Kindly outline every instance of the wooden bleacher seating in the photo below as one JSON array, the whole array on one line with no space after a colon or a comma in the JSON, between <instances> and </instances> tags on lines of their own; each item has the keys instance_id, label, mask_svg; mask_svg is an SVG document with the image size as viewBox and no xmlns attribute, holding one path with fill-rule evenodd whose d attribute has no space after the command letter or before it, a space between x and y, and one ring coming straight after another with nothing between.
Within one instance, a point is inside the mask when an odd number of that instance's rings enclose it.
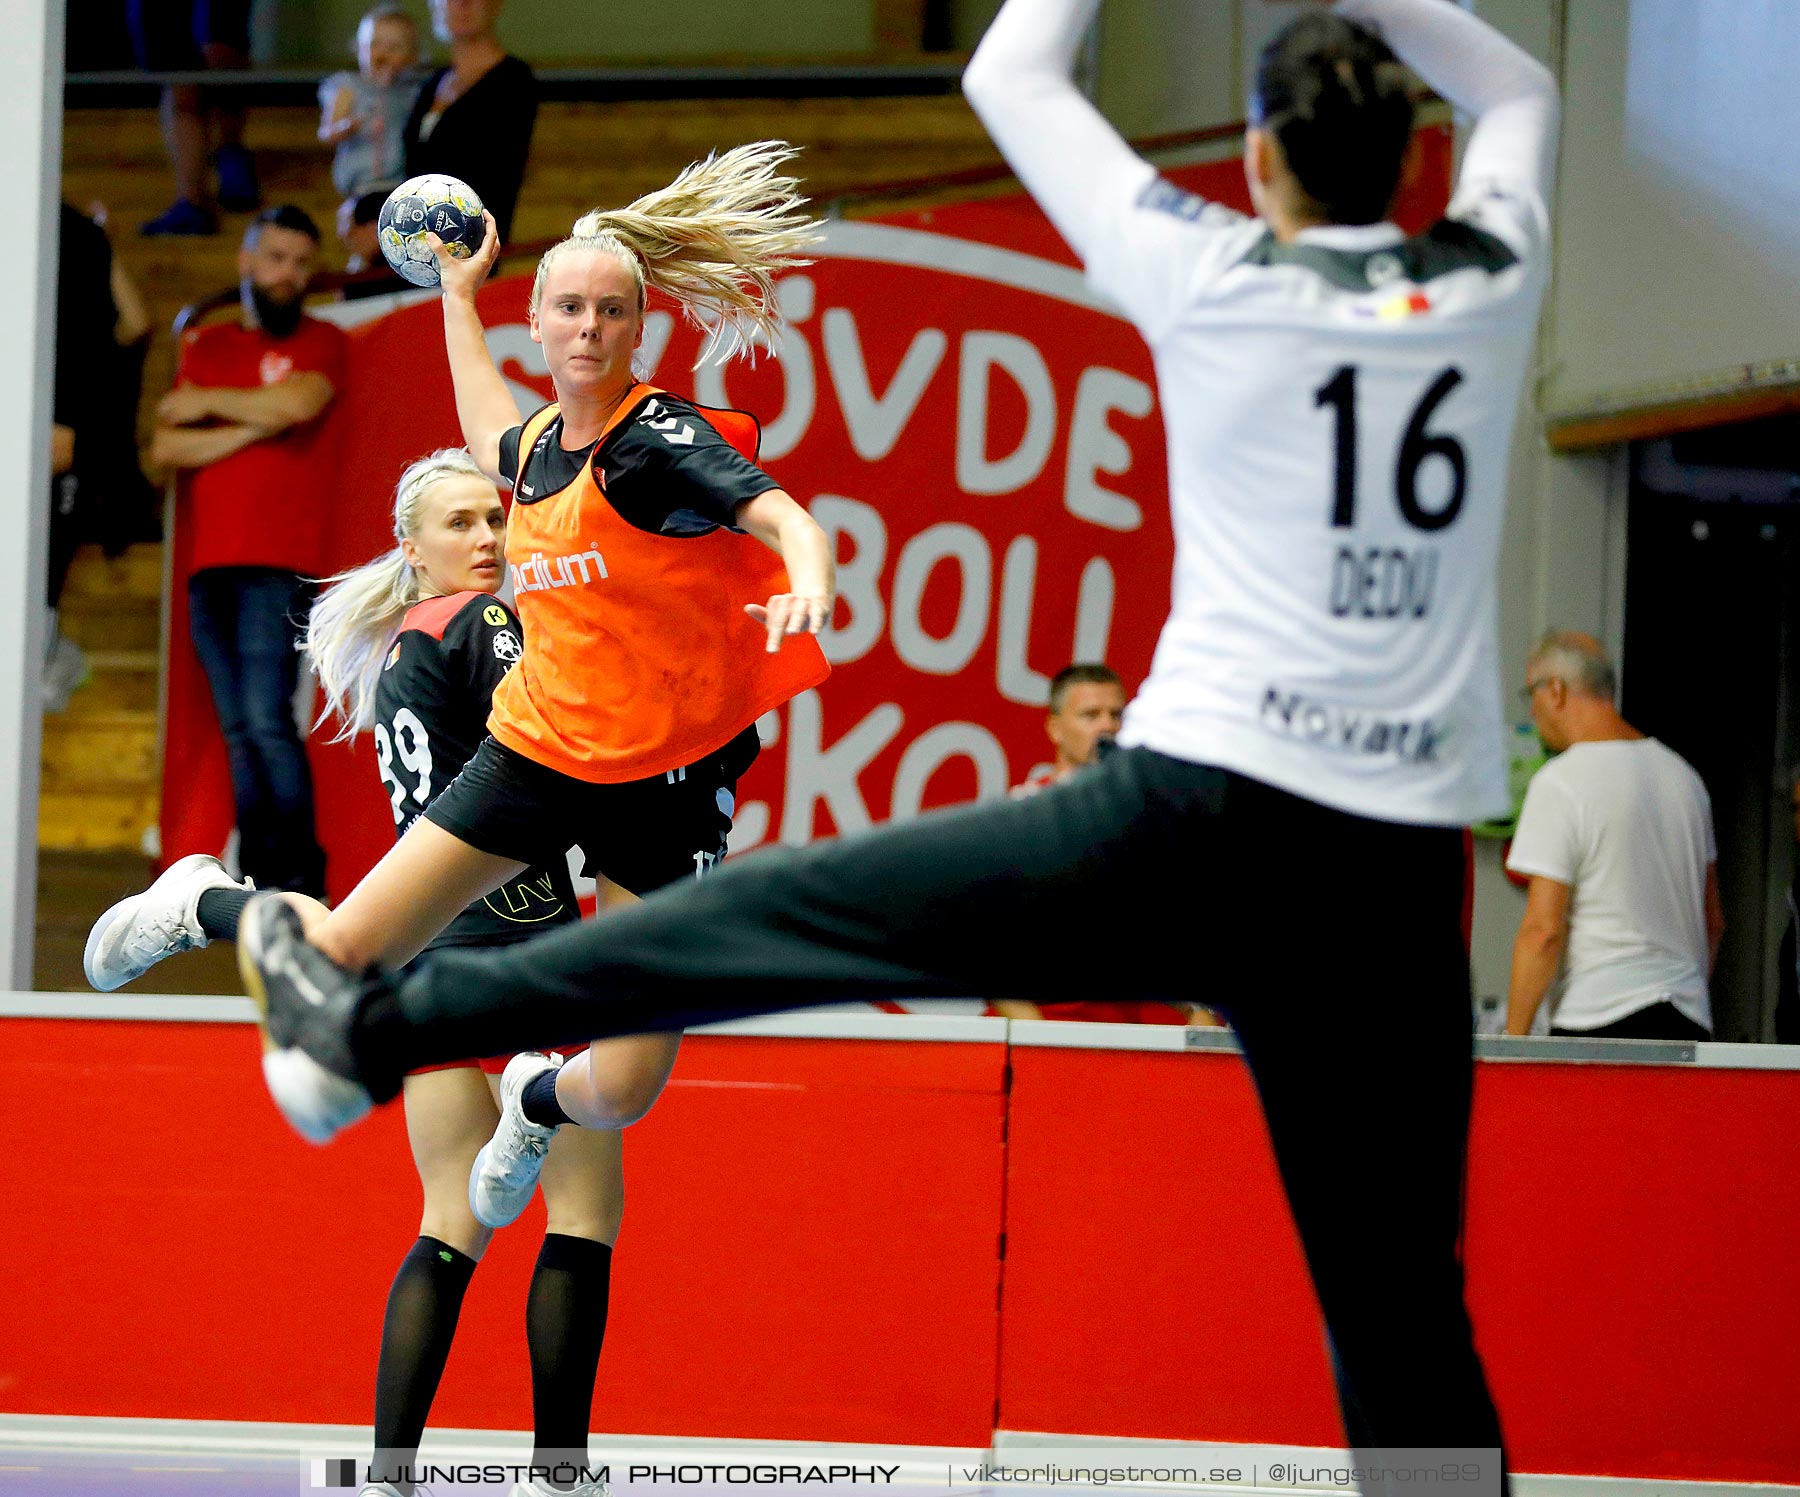
<instances>
[{"instance_id":1,"label":"wooden bleacher seating","mask_svg":"<svg viewBox=\"0 0 1800 1497\"><path fill-rule=\"evenodd\" d=\"M806 149L798 164L816 201L886 182L921 179L999 163L995 151L960 95L921 97L671 101L544 105L514 231L518 242L558 237L585 209L626 203L709 151L764 137L786 138ZM156 690L160 619L161 548L142 545L115 563L89 548L79 557L66 594L65 627L95 663L94 679L61 714L45 719L40 847L68 851L135 851L157 814ZM236 281L235 254L246 215L227 216L218 237L202 239L141 239L136 225L165 208L172 187L153 110L71 110L64 130L64 195L79 207L105 202L115 251L146 296L154 329L139 425L146 438L155 401L171 384L175 359L169 328L180 307ZM342 265L333 230L336 200L329 181L329 152L315 141L316 110L284 107L251 110L246 142L255 150L267 201L296 201L314 216L327 236L323 265Z\"/></svg>"}]
</instances>

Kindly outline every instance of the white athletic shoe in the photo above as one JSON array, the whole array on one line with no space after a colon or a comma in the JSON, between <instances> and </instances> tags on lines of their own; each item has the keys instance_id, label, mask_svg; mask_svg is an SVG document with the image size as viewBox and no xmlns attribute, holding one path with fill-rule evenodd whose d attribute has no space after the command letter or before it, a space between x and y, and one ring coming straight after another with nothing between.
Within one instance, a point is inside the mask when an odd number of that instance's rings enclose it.
<instances>
[{"instance_id":1,"label":"white athletic shoe","mask_svg":"<svg viewBox=\"0 0 1800 1497\"><path fill-rule=\"evenodd\" d=\"M365 1483L356 1497L405 1497L404 1493L400 1487L392 1483L383 1481Z\"/></svg>"},{"instance_id":2,"label":"white athletic shoe","mask_svg":"<svg viewBox=\"0 0 1800 1497\"><path fill-rule=\"evenodd\" d=\"M360 975L338 965L305 939L302 918L278 892L256 895L247 905L238 929L237 960L246 991L259 1008L259 1025L264 1038L263 1073L270 1095L289 1124L309 1142L322 1145L370 1111L374 1100L361 1077L350 1039L363 1003L391 989L387 978L375 967Z\"/></svg>"},{"instance_id":3,"label":"white athletic shoe","mask_svg":"<svg viewBox=\"0 0 1800 1497\"><path fill-rule=\"evenodd\" d=\"M523 1212L535 1191L544 1158L558 1127L529 1122L522 1112L522 1095L527 1084L543 1073L561 1068L560 1056L529 1052L514 1056L503 1072L500 1088L501 1119L492 1138L479 1152L470 1173L469 1199L472 1212L481 1223L496 1228L510 1224Z\"/></svg>"},{"instance_id":4,"label":"white athletic shoe","mask_svg":"<svg viewBox=\"0 0 1800 1497\"><path fill-rule=\"evenodd\" d=\"M120 901L107 910L92 927L84 952L84 970L91 985L99 991L110 992L139 977L168 956L209 944L197 918L200 895L208 889L251 889L250 881L233 881L217 858L197 853L177 860L143 892Z\"/></svg>"},{"instance_id":5,"label":"white athletic shoe","mask_svg":"<svg viewBox=\"0 0 1800 1497\"><path fill-rule=\"evenodd\" d=\"M585 1481L572 1488L556 1488L543 1485L531 1480L516 1483L512 1490L511 1497L611 1497L610 1489L605 1481L597 1478L591 1481Z\"/></svg>"}]
</instances>

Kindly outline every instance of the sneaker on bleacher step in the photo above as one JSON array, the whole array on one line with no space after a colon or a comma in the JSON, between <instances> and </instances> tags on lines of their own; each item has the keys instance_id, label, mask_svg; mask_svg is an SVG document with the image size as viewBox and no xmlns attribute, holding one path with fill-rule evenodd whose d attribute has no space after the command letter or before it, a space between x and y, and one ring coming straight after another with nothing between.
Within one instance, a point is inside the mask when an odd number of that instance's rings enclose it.
<instances>
[{"instance_id":1,"label":"sneaker on bleacher step","mask_svg":"<svg viewBox=\"0 0 1800 1497\"><path fill-rule=\"evenodd\" d=\"M246 147L239 145L222 145L213 153L212 162L218 177L217 199L221 207L231 212L250 212L260 207L262 199L253 155Z\"/></svg>"},{"instance_id":2,"label":"sneaker on bleacher step","mask_svg":"<svg viewBox=\"0 0 1800 1497\"><path fill-rule=\"evenodd\" d=\"M218 229L216 216L208 209L188 199L179 199L163 213L139 226L139 234L145 237L174 236L197 237L215 235Z\"/></svg>"},{"instance_id":3,"label":"sneaker on bleacher step","mask_svg":"<svg viewBox=\"0 0 1800 1497\"><path fill-rule=\"evenodd\" d=\"M75 692L91 679L91 668L86 655L74 641L58 630L47 655L41 686L43 710L49 713L60 713L67 709Z\"/></svg>"},{"instance_id":4,"label":"sneaker on bleacher step","mask_svg":"<svg viewBox=\"0 0 1800 1497\"><path fill-rule=\"evenodd\" d=\"M144 891L116 903L101 916L92 929L84 950L84 970L92 987L108 993L137 978L168 956L209 944L197 914L200 895L209 889L250 889L250 882L233 880L216 857L197 854L178 859Z\"/></svg>"}]
</instances>

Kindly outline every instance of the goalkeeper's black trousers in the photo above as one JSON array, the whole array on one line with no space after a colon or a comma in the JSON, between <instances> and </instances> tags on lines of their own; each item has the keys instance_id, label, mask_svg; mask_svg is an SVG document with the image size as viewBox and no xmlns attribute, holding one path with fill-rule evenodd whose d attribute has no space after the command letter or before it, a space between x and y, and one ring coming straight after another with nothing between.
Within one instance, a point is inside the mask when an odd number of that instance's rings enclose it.
<instances>
[{"instance_id":1,"label":"goalkeeper's black trousers","mask_svg":"<svg viewBox=\"0 0 1800 1497\"><path fill-rule=\"evenodd\" d=\"M504 950L441 950L368 1016L356 1044L370 1087L419 1065L856 999L939 996L1200 1001L1230 1018L1258 1088L1282 1176L1327 1322L1348 1434L1354 1447L1499 1447L1499 1429L1465 1314L1459 1245L1472 1068L1468 968L1460 922L1465 860L1460 831L1382 823L1326 808L1241 775L1138 749L1119 750L1036 797L958 808L800 849L760 850L697 881L658 891L636 906Z\"/></svg>"}]
</instances>

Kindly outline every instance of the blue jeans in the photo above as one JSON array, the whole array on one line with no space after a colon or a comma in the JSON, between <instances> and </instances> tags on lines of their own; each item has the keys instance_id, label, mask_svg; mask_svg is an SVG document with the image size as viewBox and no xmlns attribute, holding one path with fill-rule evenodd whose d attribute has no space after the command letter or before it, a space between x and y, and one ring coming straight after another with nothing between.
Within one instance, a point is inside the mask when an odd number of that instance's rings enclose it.
<instances>
[{"instance_id":1,"label":"blue jeans","mask_svg":"<svg viewBox=\"0 0 1800 1497\"><path fill-rule=\"evenodd\" d=\"M292 707L299 677L298 632L311 597L311 585L293 572L264 567L225 567L198 571L189 580L190 634L206 675L227 746L240 841L239 867L261 889L281 889L324 896L324 854L316 839L311 775Z\"/></svg>"}]
</instances>

